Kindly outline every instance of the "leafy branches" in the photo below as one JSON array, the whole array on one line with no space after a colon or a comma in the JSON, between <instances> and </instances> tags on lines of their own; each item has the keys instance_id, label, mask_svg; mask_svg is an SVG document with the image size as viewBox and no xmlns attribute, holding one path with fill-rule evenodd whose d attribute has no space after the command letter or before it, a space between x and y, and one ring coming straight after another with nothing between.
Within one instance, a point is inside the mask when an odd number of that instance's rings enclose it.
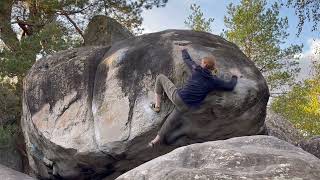
<instances>
[{"instance_id":1,"label":"leafy branches","mask_svg":"<svg viewBox=\"0 0 320 180\"><path fill-rule=\"evenodd\" d=\"M313 22L313 27L312 31L316 31L319 30L320 12L320 1L316 0L287 0L287 3L286 3L281 0L280 0L282 3L282 5L286 5L288 7L292 7L295 9L295 13L298 17L299 18L298 29L298 34L299 36L301 32L306 21Z\"/></svg>"},{"instance_id":2,"label":"leafy branches","mask_svg":"<svg viewBox=\"0 0 320 180\"><path fill-rule=\"evenodd\" d=\"M213 31L211 29L211 24L214 20L213 18L209 18L208 21L204 16L203 12L201 10L200 6L196 4L192 4L190 8L192 10L192 14L188 16L187 20L184 22L186 26L195 31L200 31L209 32Z\"/></svg>"},{"instance_id":3,"label":"leafy branches","mask_svg":"<svg viewBox=\"0 0 320 180\"><path fill-rule=\"evenodd\" d=\"M302 51L302 45L292 45L286 48L283 48L284 40L290 35L287 33L288 25L288 19L279 17L279 11L280 7L278 3L274 3L267 9L267 0L241 0L240 5L229 4L228 8L228 14L224 19L227 29L224 33L227 39L237 44L240 48L256 65L266 78L271 89L274 89L288 83L293 82L294 77L300 69L296 66L298 63L295 55Z\"/></svg>"}]
</instances>

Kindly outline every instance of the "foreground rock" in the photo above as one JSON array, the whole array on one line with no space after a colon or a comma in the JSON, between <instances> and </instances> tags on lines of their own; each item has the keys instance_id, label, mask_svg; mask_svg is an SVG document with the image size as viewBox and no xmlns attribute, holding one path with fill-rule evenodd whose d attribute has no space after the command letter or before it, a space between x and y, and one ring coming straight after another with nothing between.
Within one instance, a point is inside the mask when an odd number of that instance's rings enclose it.
<instances>
[{"instance_id":1,"label":"foreground rock","mask_svg":"<svg viewBox=\"0 0 320 180\"><path fill-rule=\"evenodd\" d=\"M97 178L106 177L112 179L129 170L153 158L168 152L176 147L198 142L209 141L247 135L260 134L265 133L264 121L269 93L265 80L259 71L249 59L233 44L220 37L206 33L177 30L169 30L161 32L150 34L128 39L115 44L111 48L95 47L88 47L60 52L42 60L37 61L28 74L24 83L23 112L22 124L27 143L30 163L35 173L44 178L61 177L66 179ZM215 55L218 60L219 76L226 80L231 79L230 68L238 68L243 75L239 80L234 92L213 92L206 99L201 109L187 113L182 117L184 122L178 130L170 133L166 137L171 146L162 146L155 150L149 149L145 146L156 134L161 125L173 109L173 105L165 97L161 113L157 114L148 108L149 103L153 98L153 92L155 77L160 73L167 75L178 87L182 86L190 74L181 57L181 50L175 43L189 42L188 49L192 57L199 63L199 58L210 55Z\"/></svg>"},{"instance_id":2,"label":"foreground rock","mask_svg":"<svg viewBox=\"0 0 320 180\"><path fill-rule=\"evenodd\" d=\"M14 170L0 164L0 176L2 180L35 180L35 179L29 176Z\"/></svg>"},{"instance_id":3,"label":"foreground rock","mask_svg":"<svg viewBox=\"0 0 320 180\"><path fill-rule=\"evenodd\" d=\"M134 179L165 180L218 179L279 179L286 180L296 179L313 180L320 179L320 160L308 153L286 142L270 136L250 136L235 138L223 141L208 142L200 144L195 144L179 148L167 154L146 163L120 176L117 180L130 180Z\"/></svg>"}]
</instances>

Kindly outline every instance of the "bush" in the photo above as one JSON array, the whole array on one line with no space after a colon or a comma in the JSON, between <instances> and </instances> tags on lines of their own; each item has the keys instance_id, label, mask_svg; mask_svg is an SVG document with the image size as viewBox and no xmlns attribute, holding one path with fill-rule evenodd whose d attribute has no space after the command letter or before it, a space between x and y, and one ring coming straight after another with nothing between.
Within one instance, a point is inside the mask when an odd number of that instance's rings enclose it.
<instances>
[{"instance_id":1,"label":"bush","mask_svg":"<svg viewBox=\"0 0 320 180\"><path fill-rule=\"evenodd\" d=\"M14 85L13 85L8 82L0 82L0 126L3 125L16 123L20 119L21 107L21 101L19 97L16 93L16 91Z\"/></svg>"},{"instance_id":2,"label":"bush","mask_svg":"<svg viewBox=\"0 0 320 180\"><path fill-rule=\"evenodd\" d=\"M7 125L5 126L0 126L0 148L4 148L11 147L14 142L15 138L15 135L17 131L17 126L15 125Z\"/></svg>"},{"instance_id":3,"label":"bush","mask_svg":"<svg viewBox=\"0 0 320 180\"><path fill-rule=\"evenodd\" d=\"M299 129L303 131L304 136L320 135L320 77L315 77L315 79L307 80L302 84L294 86L292 90L287 94L279 97L274 100L271 107L275 112L279 113L285 117L289 120Z\"/></svg>"}]
</instances>

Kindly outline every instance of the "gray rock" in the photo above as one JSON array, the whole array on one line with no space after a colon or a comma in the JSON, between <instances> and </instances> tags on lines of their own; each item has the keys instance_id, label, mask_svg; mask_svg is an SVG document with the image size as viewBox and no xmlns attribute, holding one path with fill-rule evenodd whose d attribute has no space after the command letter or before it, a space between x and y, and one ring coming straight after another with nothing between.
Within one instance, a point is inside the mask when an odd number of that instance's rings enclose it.
<instances>
[{"instance_id":1,"label":"gray rock","mask_svg":"<svg viewBox=\"0 0 320 180\"><path fill-rule=\"evenodd\" d=\"M268 110L265 122L268 130L268 134L272 136L276 137L280 139L288 142L294 145L299 146L299 143L304 140L304 138L301 132L292 125L294 124L291 123L286 119L282 116L274 112L270 109L268 109Z\"/></svg>"},{"instance_id":2,"label":"gray rock","mask_svg":"<svg viewBox=\"0 0 320 180\"><path fill-rule=\"evenodd\" d=\"M265 133L264 121L269 93L265 79L251 61L240 51L238 47L220 37L207 33L182 30L169 30L163 32L148 34L115 43L110 49L99 47L88 47L60 52L51 56L38 61L32 68L25 79L24 88L22 125L25 135L30 164L36 174L42 177L51 178L53 174L67 179L86 178L98 178L106 176L111 179L151 159L167 153L177 147L193 143L223 139L239 136L259 134ZM167 134L167 141L171 142L171 146L161 146L156 150L148 149L146 145L155 135L174 107L165 96L161 113L155 114L148 106L153 97L154 82L157 75L161 73L167 75L179 88L183 85L190 74L181 57L181 49L175 44L180 42L191 43L187 48L192 56L198 64L202 56L216 55L219 71L217 75L226 80L231 79L230 68L238 68L244 76L239 80L233 92L213 92L208 95L200 109L191 111L183 116L183 123L178 130Z\"/></svg>"},{"instance_id":3,"label":"gray rock","mask_svg":"<svg viewBox=\"0 0 320 180\"><path fill-rule=\"evenodd\" d=\"M35 179L29 176L14 170L0 164L0 174L1 180L35 180Z\"/></svg>"},{"instance_id":4,"label":"gray rock","mask_svg":"<svg viewBox=\"0 0 320 180\"><path fill-rule=\"evenodd\" d=\"M295 126L282 116L276 113L269 109L265 121L269 136L270 135L276 137L280 139L288 142L296 146L300 147L307 152L308 152L319 158L320 158L320 137L318 136L307 139L306 139L298 129L294 127Z\"/></svg>"},{"instance_id":5,"label":"gray rock","mask_svg":"<svg viewBox=\"0 0 320 180\"><path fill-rule=\"evenodd\" d=\"M6 144L8 145L0 145L0 163L17 171L18 171L22 172L23 170L22 158L20 154L16 148L15 144L11 143Z\"/></svg>"},{"instance_id":6,"label":"gray rock","mask_svg":"<svg viewBox=\"0 0 320 180\"><path fill-rule=\"evenodd\" d=\"M301 141L300 144L301 148L319 158L320 158L320 136L315 136L317 137L309 138L311 139Z\"/></svg>"},{"instance_id":7,"label":"gray rock","mask_svg":"<svg viewBox=\"0 0 320 180\"><path fill-rule=\"evenodd\" d=\"M97 15L99 16L94 16L91 21L90 21L86 30L84 34L84 44L87 46L93 45L98 46L109 46L117 42L128 38L133 37L132 33L120 24L115 20L109 17L101 15Z\"/></svg>"},{"instance_id":8,"label":"gray rock","mask_svg":"<svg viewBox=\"0 0 320 180\"><path fill-rule=\"evenodd\" d=\"M320 160L316 158L312 155L286 142L270 136L248 136L229 139L229 140L209 142L198 144L194 144L176 149L167 154L152 160L118 177L117 180L160 180L192 180L197 179L201 180L236 179L274 179L289 180L294 179L315 180L320 179Z\"/></svg>"}]
</instances>

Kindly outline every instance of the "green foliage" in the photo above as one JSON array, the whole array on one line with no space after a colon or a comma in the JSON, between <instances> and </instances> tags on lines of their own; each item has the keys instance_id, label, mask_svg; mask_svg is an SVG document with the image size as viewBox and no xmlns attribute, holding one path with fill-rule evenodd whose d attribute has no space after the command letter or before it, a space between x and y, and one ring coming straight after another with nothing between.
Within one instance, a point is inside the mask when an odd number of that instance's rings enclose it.
<instances>
[{"instance_id":1,"label":"green foliage","mask_svg":"<svg viewBox=\"0 0 320 180\"><path fill-rule=\"evenodd\" d=\"M56 23L52 23L45 26L36 34L32 36L28 37L23 37L20 42L20 45L15 51L11 51L8 49L3 50L1 54L0 61L0 76L5 77L9 77L11 78L16 77L23 78L31 67L35 61L37 56L44 56L60 50L67 49L78 45L72 41L65 33L65 28Z\"/></svg>"},{"instance_id":2,"label":"green foliage","mask_svg":"<svg viewBox=\"0 0 320 180\"><path fill-rule=\"evenodd\" d=\"M37 58L57 51L74 47L79 46L82 40L83 31L89 19L98 14L105 14L116 19L130 30L134 32L138 32L142 21L141 13L143 9L150 9L154 7L163 7L167 2L167 0L141 0L137 1L115 0L72 0L68 1L52 0L40 0L36 1L32 0L17 1L11 0L4 0L0 5L0 28L4 30L0 32L0 39L3 41L7 48L0 50L0 77L17 77L21 80ZM14 25L19 26L18 32L14 31L10 23L15 21ZM16 38L23 32L22 38Z\"/></svg>"},{"instance_id":3,"label":"green foliage","mask_svg":"<svg viewBox=\"0 0 320 180\"><path fill-rule=\"evenodd\" d=\"M276 98L272 103L271 108L276 112L281 114L288 119L299 129L303 130L306 136L316 135L320 135L320 76L317 76L312 79L304 81L304 83L296 85L293 88L289 93Z\"/></svg>"},{"instance_id":4,"label":"green foliage","mask_svg":"<svg viewBox=\"0 0 320 180\"><path fill-rule=\"evenodd\" d=\"M0 82L0 105L1 103L0 110L0 126L3 125L5 125L13 123L18 119L20 118L21 109L20 102L20 98L14 93L15 91L15 87L9 82Z\"/></svg>"},{"instance_id":5,"label":"green foliage","mask_svg":"<svg viewBox=\"0 0 320 180\"><path fill-rule=\"evenodd\" d=\"M186 26L195 31L211 32L211 24L214 20L213 18L209 18L208 20L205 18L200 6L196 4L192 4L190 8L192 10L192 14L188 16L187 20L184 22Z\"/></svg>"},{"instance_id":6,"label":"green foliage","mask_svg":"<svg viewBox=\"0 0 320 180\"><path fill-rule=\"evenodd\" d=\"M15 125L10 125L4 126L0 125L0 148L5 147L9 147L13 144L15 139L15 135L17 131L17 126Z\"/></svg>"},{"instance_id":7,"label":"green foliage","mask_svg":"<svg viewBox=\"0 0 320 180\"><path fill-rule=\"evenodd\" d=\"M295 13L298 17L299 18L298 29L298 34L299 36L301 32L306 21L312 22L313 23L313 27L312 31L316 31L319 30L320 12L320 1L318 0L287 0L287 2L286 3L281 0L282 4L287 6L288 7L292 7L295 9Z\"/></svg>"},{"instance_id":8,"label":"green foliage","mask_svg":"<svg viewBox=\"0 0 320 180\"><path fill-rule=\"evenodd\" d=\"M283 85L292 83L295 75L299 70L296 65L298 64L297 60L294 56L302 50L302 45L292 45L287 48L282 48L283 41L290 35L287 33L288 25L288 19L279 17L279 12L280 6L276 2L269 7L266 0L241 0L240 5L229 4L228 8L228 14L224 19L227 29L224 33L225 37L239 46L242 51L251 59L263 74L267 80L270 87L272 89L279 87Z\"/></svg>"}]
</instances>

